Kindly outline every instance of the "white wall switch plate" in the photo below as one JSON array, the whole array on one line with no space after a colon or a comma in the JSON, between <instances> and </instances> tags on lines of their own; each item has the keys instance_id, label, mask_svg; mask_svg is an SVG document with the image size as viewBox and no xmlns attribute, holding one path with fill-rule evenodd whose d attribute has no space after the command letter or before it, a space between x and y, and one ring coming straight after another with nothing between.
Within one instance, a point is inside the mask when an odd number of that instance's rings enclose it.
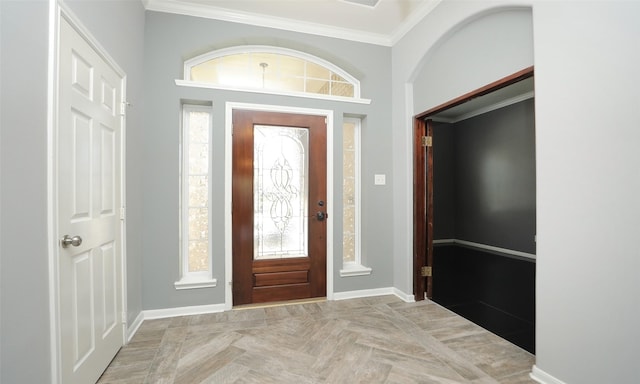
<instances>
[{"instance_id":1,"label":"white wall switch plate","mask_svg":"<svg viewBox=\"0 0 640 384\"><path fill-rule=\"evenodd\" d=\"M375 174L374 177L374 185L385 185L386 183L386 175L384 174Z\"/></svg>"}]
</instances>

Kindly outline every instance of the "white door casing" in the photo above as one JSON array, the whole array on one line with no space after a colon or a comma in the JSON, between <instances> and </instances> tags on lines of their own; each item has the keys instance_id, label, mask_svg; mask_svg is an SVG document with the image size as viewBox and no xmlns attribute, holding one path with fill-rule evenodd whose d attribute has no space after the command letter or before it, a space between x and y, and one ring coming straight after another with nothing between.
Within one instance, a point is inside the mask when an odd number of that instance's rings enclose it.
<instances>
[{"instance_id":1,"label":"white door casing","mask_svg":"<svg viewBox=\"0 0 640 384\"><path fill-rule=\"evenodd\" d=\"M95 382L124 343L123 306L123 262L121 209L122 205L122 140L124 121L121 111L124 94L124 73L117 68L67 20L63 12L59 20L57 100L57 123L54 128L54 154L53 185L57 187L53 203L58 205L52 221L54 228L52 232L57 238L57 287L57 335L56 340L58 356L54 356L61 382L66 384ZM64 247L60 241L66 234L70 237L79 236L83 242Z\"/></svg>"}]
</instances>

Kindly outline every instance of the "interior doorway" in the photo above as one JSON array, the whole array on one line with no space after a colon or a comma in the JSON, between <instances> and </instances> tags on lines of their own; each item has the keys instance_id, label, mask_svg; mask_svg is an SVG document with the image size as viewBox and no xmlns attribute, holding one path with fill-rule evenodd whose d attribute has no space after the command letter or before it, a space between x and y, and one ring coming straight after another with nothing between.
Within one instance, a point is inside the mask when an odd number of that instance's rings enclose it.
<instances>
[{"instance_id":1,"label":"interior doorway","mask_svg":"<svg viewBox=\"0 0 640 384\"><path fill-rule=\"evenodd\" d=\"M528 68L416 116L414 124L415 147L414 260L416 301L427 297L530 351L534 352L535 308L535 130L533 92L533 68Z\"/></svg>"},{"instance_id":2,"label":"interior doorway","mask_svg":"<svg viewBox=\"0 0 640 384\"><path fill-rule=\"evenodd\" d=\"M495 103L495 98L504 98L504 95L496 95L497 91L534 76L533 67L529 67L499 80L414 116L414 257L414 293L416 301L432 298L433 266L433 154L432 146L433 117L461 106L468 108L478 108L487 103ZM493 94L493 98L481 100L482 96Z\"/></svg>"},{"instance_id":3,"label":"interior doorway","mask_svg":"<svg viewBox=\"0 0 640 384\"><path fill-rule=\"evenodd\" d=\"M232 273L233 305L238 305L318 297L326 297L327 209L327 126L326 116L233 109L232 164Z\"/></svg>"}]
</instances>

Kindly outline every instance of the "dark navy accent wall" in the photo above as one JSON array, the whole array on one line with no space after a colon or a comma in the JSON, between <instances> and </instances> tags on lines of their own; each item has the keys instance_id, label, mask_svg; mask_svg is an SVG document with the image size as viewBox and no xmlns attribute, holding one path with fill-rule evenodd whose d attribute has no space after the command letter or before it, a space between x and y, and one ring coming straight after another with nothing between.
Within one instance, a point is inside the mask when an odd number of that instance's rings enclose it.
<instances>
[{"instance_id":1,"label":"dark navy accent wall","mask_svg":"<svg viewBox=\"0 0 640 384\"><path fill-rule=\"evenodd\" d=\"M534 354L535 352L535 260L520 258L476 248L457 245L435 245L434 250L434 277L433 300L451 310Z\"/></svg>"},{"instance_id":2,"label":"dark navy accent wall","mask_svg":"<svg viewBox=\"0 0 640 384\"><path fill-rule=\"evenodd\" d=\"M455 153L456 201L455 217L456 239L464 240L519 251L535 254L536 207L534 101L530 99L453 124L456 131Z\"/></svg>"},{"instance_id":3,"label":"dark navy accent wall","mask_svg":"<svg viewBox=\"0 0 640 384\"><path fill-rule=\"evenodd\" d=\"M438 123L434 125L434 239L457 239L535 254L536 205L534 100L530 99L452 124Z\"/></svg>"}]
</instances>

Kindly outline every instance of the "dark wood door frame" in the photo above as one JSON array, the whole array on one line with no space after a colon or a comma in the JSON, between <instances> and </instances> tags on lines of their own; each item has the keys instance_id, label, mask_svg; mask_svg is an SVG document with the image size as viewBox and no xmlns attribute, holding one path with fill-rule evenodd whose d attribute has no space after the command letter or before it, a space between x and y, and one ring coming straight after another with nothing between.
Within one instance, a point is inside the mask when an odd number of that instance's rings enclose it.
<instances>
[{"instance_id":1,"label":"dark wood door frame","mask_svg":"<svg viewBox=\"0 0 640 384\"><path fill-rule=\"evenodd\" d=\"M433 144L432 139L427 139L428 145L423 145L423 137L432 137L433 126L429 118L439 113L464 103L473 99L490 93L530 77L534 76L534 67L531 66L463 95L414 116L413 146L414 150L413 160L414 172L413 188L414 196L413 229L414 295L416 301L424 300L425 296L431 299L433 295L433 229ZM431 276L423 277L423 267L431 267Z\"/></svg>"}]
</instances>

